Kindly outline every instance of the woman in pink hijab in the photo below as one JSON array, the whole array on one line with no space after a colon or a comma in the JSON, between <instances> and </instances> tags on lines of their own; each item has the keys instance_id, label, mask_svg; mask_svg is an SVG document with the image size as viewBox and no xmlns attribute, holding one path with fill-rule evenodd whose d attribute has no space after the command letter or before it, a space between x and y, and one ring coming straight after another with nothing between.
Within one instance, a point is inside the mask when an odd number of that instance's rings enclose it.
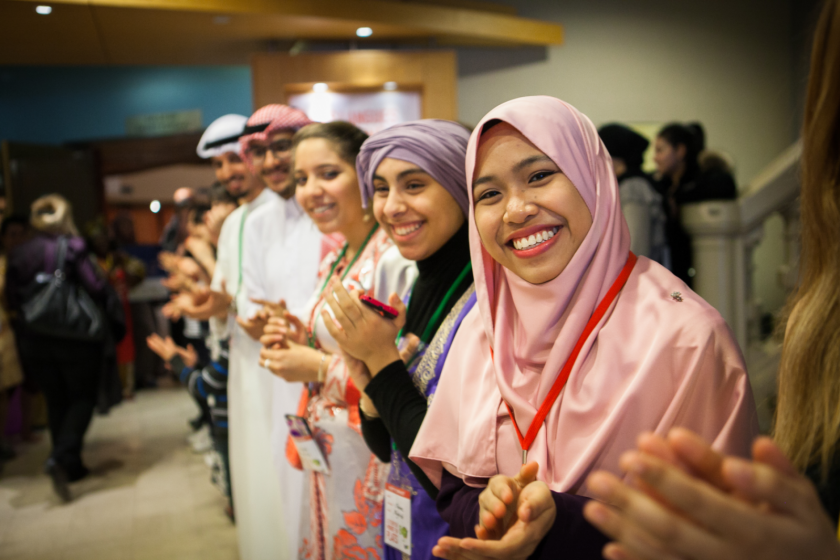
<instances>
[{"instance_id":1,"label":"woman in pink hijab","mask_svg":"<svg viewBox=\"0 0 840 560\"><path fill-rule=\"evenodd\" d=\"M582 518L582 507L587 500L583 483L592 469L620 472L617 461L643 431L664 432L681 425L701 434L723 453L746 456L757 429L753 399L740 350L720 314L661 265L630 253L629 231L623 217L610 157L590 120L564 101L543 96L517 99L498 106L482 119L469 141L466 168L470 194L469 235L478 302L453 340L436 395L410 455L440 489L437 504L453 535L440 540L434 554L451 559L554 557L560 549L571 558L600 558L604 538Z\"/></svg>"}]
</instances>

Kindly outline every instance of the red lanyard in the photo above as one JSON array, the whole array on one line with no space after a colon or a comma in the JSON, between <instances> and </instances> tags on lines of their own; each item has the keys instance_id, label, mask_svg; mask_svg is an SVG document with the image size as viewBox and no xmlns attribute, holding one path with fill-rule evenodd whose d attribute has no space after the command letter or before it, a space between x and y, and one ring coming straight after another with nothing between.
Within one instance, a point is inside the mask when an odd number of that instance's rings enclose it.
<instances>
[{"instance_id":1,"label":"red lanyard","mask_svg":"<svg viewBox=\"0 0 840 560\"><path fill-rule=\"evenodd\" d=\"M527 463L527 453L549 412L569 378L572 368L586 340L612 304L625 284L637 261L636 255L630 252L625 266L603 299L599 304L585 327L573 350L560 372L545 400L540 407L525 436L522 435L510 406L505 402L521 446L523 457L523 464Z\"/></svg>"}]
</instances>

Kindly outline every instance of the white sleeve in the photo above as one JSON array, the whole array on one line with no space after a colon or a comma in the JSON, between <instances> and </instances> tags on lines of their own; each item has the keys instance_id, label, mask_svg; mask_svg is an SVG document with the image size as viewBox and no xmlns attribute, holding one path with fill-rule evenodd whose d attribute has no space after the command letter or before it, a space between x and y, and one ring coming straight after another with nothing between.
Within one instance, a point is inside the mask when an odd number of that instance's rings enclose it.
<instances>
[{"instance_id":1,"label":"white sleeve","mask_svg":"<svg viewBox=\"0 0 840 560\"><path fill-rule=\"evenodd\" d=\"M395 293L402 299L412 287L418 275L416 263L403 257L396 246L392 246L383 253L376 266L375 274L374 297L379 300L387 303L390 294Z\"/></svg>"},{"instance_id":2,"label":"white sleeve","mask_svg":"<svg viewBox=\"0 0 840 560\"><path fill-rule=\"evenodd\" d=\"M265 264L265 249L263 245L267 241L262 230L262 225L267 215L260 213L260 215L253 215L246 222L244 227L242 252L242 288L246 297L246 302L239 314L247 318L251 318L260 310L262 306L251 301L251 299L258 299L263 300L267 299L266 289L262 282L266 276L264 268Z\"/></svg>"}]
</instances>

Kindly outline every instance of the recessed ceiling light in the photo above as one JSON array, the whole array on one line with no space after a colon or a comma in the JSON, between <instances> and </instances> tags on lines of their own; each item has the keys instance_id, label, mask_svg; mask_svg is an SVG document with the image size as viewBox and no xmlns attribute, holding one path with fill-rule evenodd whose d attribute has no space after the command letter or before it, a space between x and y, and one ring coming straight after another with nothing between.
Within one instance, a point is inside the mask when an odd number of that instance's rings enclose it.
<instances>
[{"instance_id":1,"label":"recessed ceiling light","mask_svg":"<svg viewBox=\"0 0 840 560\"><path fill-rule=\"evenodd\" d=\"M369 27L361 27L356 30L356 35L359 37L369 37L373 34L373 30Z\"/></svg>"},{"instance_id":2,"label":"recessed ceiling light","mask_svg":"<svg viewBox=\"0 0 840 560\"><path fill-rule=\"evenodd\" d=\"M398 84L397 83L393 81L389 81L384 84L384 89L388 91L393 91L397 89L398 88Z\"/></svg>"},{"instance_id":3,"label":"recessed ceiling light","mask_svg":"<svg viewBox=\"0 0 840 560\"><path fill-rule=\"evenodd\" d=\"M326 92L328 89L328 85L325 83L315 83L312 88L314 92L319 93Z\"/></svg>"},{"instance_id":4,"label":"recessed ceiling light","mask_svg":"<svg viewBox=\"0 0 840 560\"><path fill-rule=\"evenodd\" d=\"M159 200L153 200L150 204L150 209L152 213L158 213L161 209L161 204Z\"/></svg>"},{"instance_id":5,"label":"recessed ceiling light","mask_svg":"<svg viewBox=\"0 0 840 560\"><path fill-rule=\"evenodd\" d=\"M40 14L41 15L47 15L51 13L52 11L52 7L50 6L44 5L40 5L35 8L36 13Z\"/></svg>"}]
</instances>

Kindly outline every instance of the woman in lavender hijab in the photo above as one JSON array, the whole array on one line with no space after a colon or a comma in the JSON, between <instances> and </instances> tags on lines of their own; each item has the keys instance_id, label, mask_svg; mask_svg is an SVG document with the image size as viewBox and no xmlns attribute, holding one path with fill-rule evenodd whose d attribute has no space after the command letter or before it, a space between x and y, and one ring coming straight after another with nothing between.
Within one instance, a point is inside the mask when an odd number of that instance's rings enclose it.
<instances>
[{"instance_id":1,"label":"woman in lavender hijab","mask_svg":"<svg viewBox=\"0 0 840 560\"><path fill-rule=\"evenodd\" d=\"M357 170L365 204L372 204L375 217L406 258L417 262L419 277L404 302L393 294L388 303L401 313L395 320L382 318L337 285L336 298L329 301L341 330L331 320L326 323L352 364L354 382L362 393L362 430L369 447L382 461L391 462L389 489L411 497L411 530L400 538L387 533L388 513L383 524L385 559L431 559L431 549L449 529L435 509L436 487L407 457L434 394L448 347L463 318L475 303L466 219L468 199L464 165L469 132L457 123L440 120L421 120L391 127L367 139L357 159Z\"/></svg>"}]
</instances>

